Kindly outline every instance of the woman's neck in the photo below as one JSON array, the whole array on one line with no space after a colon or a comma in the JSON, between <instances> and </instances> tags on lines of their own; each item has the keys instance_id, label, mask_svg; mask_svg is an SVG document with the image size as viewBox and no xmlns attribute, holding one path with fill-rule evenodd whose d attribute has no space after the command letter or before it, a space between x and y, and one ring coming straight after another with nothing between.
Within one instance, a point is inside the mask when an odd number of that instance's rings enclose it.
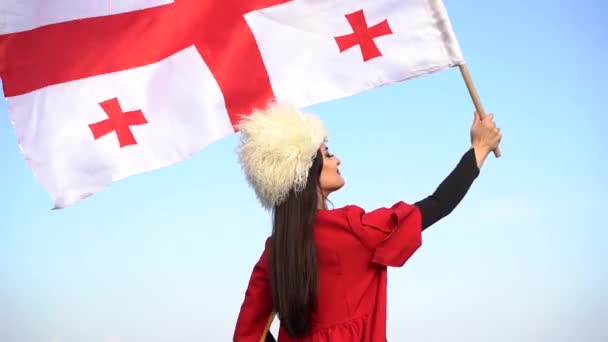
<instances>
[{"instance_id":1,"label":"woman's neck","mask_svg":"<svg viewBox=\"0 0 608 342\"><path fill-rule=\"evenodd\" d=\"M325 210L327 209L327 205L326 196L319 188L318 193L318 201L317 210Z\"/></svg>"}]
</instances>

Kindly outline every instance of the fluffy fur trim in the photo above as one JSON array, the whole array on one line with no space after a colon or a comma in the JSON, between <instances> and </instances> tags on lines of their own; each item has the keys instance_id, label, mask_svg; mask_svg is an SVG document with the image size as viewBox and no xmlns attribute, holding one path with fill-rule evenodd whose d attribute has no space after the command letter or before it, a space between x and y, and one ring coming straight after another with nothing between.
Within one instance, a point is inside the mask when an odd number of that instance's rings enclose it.
<instances>
[{"instance_id":1,"label":"fluffy fur trim","mask_svg":"<svg viewBox=\"0 0 608 342\"><path fill-rule=\"evenodd\" d=\"M238 126L242 136L238 150L239 161L249 184L254 190L263 207L270 210L276 205L283 201L291 190L301 191L305 187L309 171L315 156L321 145L327 138L327 133L320 119L315 115L302 113L296 107L289 104L283 104L273 103L263 110L255 111L242 119Z\"/></svg>"}]
</instances>

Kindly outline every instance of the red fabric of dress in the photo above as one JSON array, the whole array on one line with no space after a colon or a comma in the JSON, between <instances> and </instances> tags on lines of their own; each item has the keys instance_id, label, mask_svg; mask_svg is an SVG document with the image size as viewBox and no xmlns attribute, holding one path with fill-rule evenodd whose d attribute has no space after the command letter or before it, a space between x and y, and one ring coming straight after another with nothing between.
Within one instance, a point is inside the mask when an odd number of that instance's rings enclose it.
<instances>
[{"instance_id":1,"label":"red fabric of dress","mask_svg":"<svg viewBox=\"0 0 608 342\"><path fill-rule=\"evenodd\" d=\"M281 326L279 330L278 342L289 342L293 341L306 342L386 342L387 274L387 267L401 267L421 245L421 216L418 207L403 202L399 202L389 208L381 208L366 213L362 208L353 205L331 210L322 210L318 212L314 230L318 257L319 287L317 311L313 314L313 327L307 337L298 339L291 338ZM270 243L268 239L263 253L254 267L236 325L233 340L237 342L259 342L272 308L269 267L268 262Z\"/></svg>"}]
</instances>

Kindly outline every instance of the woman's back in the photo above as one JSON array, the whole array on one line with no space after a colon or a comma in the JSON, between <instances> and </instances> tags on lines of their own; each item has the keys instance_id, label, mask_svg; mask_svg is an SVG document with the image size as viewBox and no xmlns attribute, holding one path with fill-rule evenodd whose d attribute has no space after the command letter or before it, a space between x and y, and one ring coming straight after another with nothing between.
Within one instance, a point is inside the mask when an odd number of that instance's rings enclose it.
<instances>
[{"instance_id":1,"label":"woman's back","mask_svg":"<svg viewBox=\"0 0 608 342\"><path fill-rule=\"evenodd\" d=\"M349 206L332 210L322 210L317 213L314 230L319 278L319 285L316 310L312 314L312 329L306 337L292 340L281 325L279 332L278 341L386 341L386 274L387 266L402 266L421 244L421 225L420 214L417 207L400 202L390 208L383 208L367 213L357 206ZM258 314L265 309L266 319L270 313L271 303L256 300L263 298L270 300L270 285L262 283L261 279L269 279L268 255L271 247L269 239L265 250L254 270L237 325L235 341L248 341L246 336L257 329L239 323L244 322L255 322L247 313ZM255 336L262 336L254 331L251 341L255 341Z\"/></svg>"}]
</instances>

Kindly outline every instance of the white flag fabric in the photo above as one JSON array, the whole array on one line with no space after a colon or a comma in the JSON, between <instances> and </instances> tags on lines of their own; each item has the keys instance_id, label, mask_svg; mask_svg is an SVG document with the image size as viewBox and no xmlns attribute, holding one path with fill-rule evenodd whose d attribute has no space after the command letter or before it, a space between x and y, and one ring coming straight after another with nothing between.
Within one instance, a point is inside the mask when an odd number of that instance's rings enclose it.
<instances>
[{"instance_id":1,"label":"white flag fabric","mask_svg":"<svg viewBox=\"0 0 608 342\"><path fill-rule=\"evenodd\" d=\"M37 178L55 198L55 207L61 208L77 202L84 196L95 193L111 183L136 173L169 165L188 157L208 144L234 132L223 104L222 94L210 72L194 48L188 48L160 62L115 73L101 75L51 86L26 94L9 98L9 104L20 146L25 152ZM184 90L192 93L184 97ZM41 105L45 107L43 111L36 107Z\"/></svg>"},{"instance_id":2,"label":"white flag fabric","mask_svg":"<svg viewBox=\"0 0 608 342\"><path fill-rule=\"evenodd\" d=\"M337 1L311 0L307 1L295 1L247 14L246 18L256 38L267 68L277 100L286 100L301 106L305 106L352 95L376 87L405 80L443 70L465 62L442 0L359 0Z\"/></svg>"},{"instance_id":3,"label":"white flag fabric","mask_svg":"<svg viewBox=\"0 0 608 342\"><path fill-rule=\"evenodd\" d=\"M226 3L219 1L211 5L199 0L134 0L121 2L66 0L49 1L43 0L5 0L0 5L0 75L19 146L38 180L51 196L56 208L68 207L125 177L171 165L197 153L209 144L231 134L242 116L275 100L307 106L356 94L377 87L440 71L464 63L463 58L443 3L439 0L345 0L237 0Z\"/></svg>"},{"instance_id":4,"label":"white flag fabric","mask_svg":"<svg viewBox=\"0 0 608 342\"><path fill-rule=\"evenodd\" d=\"M110 15L134 11L169 4L175 2L172 0L124 0L120 1L96 0L77 1L71 0L2 0L0 7L1 19L0 34L4 34L29 30L44 26L73 20L90 18Z\"/></svg>"}]
</instances>

